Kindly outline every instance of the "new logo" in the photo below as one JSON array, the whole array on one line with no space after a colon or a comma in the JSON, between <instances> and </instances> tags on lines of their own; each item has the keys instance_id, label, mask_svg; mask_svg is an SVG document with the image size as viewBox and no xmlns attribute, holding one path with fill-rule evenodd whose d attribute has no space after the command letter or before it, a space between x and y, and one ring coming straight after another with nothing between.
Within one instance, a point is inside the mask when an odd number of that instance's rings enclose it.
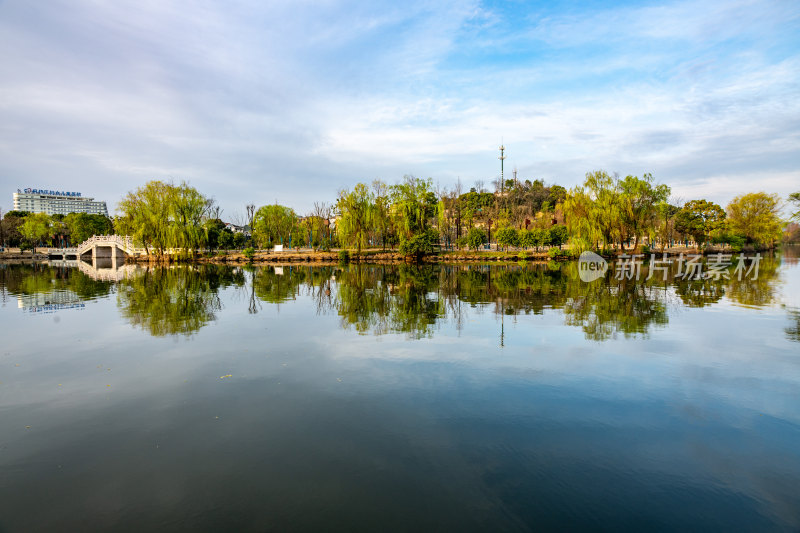
<instances>
[{"instance_id":1,"label":"new logo","mask_svg":"<svg viewBox=\"0 0 800 533\"><path fill-rule=\"evenodd\" d=\"M593 252L588 251L584 251L579 257L578 263L579 275L582 281L587 282L591 282L604 276L608 268L608 263L604 258Z\"/></svg>"}]
</instances>

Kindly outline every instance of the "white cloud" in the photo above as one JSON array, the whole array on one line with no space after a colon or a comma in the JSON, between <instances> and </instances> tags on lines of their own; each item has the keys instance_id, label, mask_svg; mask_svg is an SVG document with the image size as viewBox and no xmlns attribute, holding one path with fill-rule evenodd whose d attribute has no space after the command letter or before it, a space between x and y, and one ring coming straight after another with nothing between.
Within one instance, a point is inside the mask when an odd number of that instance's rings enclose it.
<instances>
[{"instance_id":1,"label":"white cloud","mask_svg":"<svg viewBox=\"0 0 800 533\"><path fill-rule=\"evenodd\" d=\"M762 170L778 193L791 189L800 164L796 149L800 126L797 100L800 59L788 35L797 24L797 9L790 3L678 3L595 12L548 13L527 24L476 4L351 5L346 3L234 3L222 9L212 4L55 2L45 10L27 2L0 3L0 185L7 191L28 183L57 186L66 181L114 204L125 192L152 178L188 179L206 193L217 197L230 214L249 202L281 201L304 211L316 200L332 200L337 189L377 177L392 181L407 173L436 178L446 185L460 176L466 183L499 175L496 147L503 140L508 150L508 166L518 165L522 177L540 177L570 186L593 168L636 174L649 171L674 187L726 201L726 183L744 183Z\"/></svg>"}]
</instances>

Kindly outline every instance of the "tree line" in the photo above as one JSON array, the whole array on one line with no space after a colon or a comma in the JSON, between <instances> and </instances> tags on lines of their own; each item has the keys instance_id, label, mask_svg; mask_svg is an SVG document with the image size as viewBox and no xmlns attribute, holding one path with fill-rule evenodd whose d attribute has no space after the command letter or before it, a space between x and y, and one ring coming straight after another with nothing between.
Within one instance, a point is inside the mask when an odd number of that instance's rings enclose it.
<instances>
[{"instance_id":1,"label":"tree line","mask_svg":"<svg viewBox=\"0 0 800 533\"><path fill-rule=\"evenodd\" d=\"M31 213L24 211L8 211L0 222L0 244L5 247L19 247L23 250L30 249L34 251L37 246L67 247L79 244L93 235L99 235L110 234L114 232L112 219L104 215L81 213L77 213L48 215L44 213Z\"/></svg>"},{"instance_id":2,"label":"tree line","mask_svg":"<svg viewBox=\"0 0 800 533\"><path fill-rule=\"evenodd\" d=\"M75 213L66 216L8 212L0 225L0 242L7 246L74 245L94 234L128 234L151 254L251 247L268 250L277 245L325 250L340 247L360 252L365 248L398 250L405 255L418 256L439 249L474 249L493 243L499 248L547 249L568 243L575 249L615 250L648 248L662 249L677 244L728 244L734 249L774 246L786 234L800 234L789 222L781 219L782 200L778 195L756 192L737 196L725 208L704 198L681 202L671 197L671 187L656 182L652 175L618 177L602 171L587 172L583 183L570 189L538 180L495 180L493 193L488 191L481 180L465 192L459 181L451 190L435 187L432 180L408 176L391 185L379 180L340 190L334 203L318 202L304 217L286 205L247 206L248 217L240 231L232 231L221 219L221 210L212 197L207 197L186 183L152 181L130 192L120 201L117 215L113 220L103 216ZM789 201L800 208L800 191L789 196ZM800 223L800 209L789 218Z\"/></svg>"},{"instance_id":3,"label":"tree line","mask_svg":"<svg viewBox=\"0 0 800 533\"><path fill-rule=\"evenodd\" d=\"M643 239L651 246L658 246L662 249L675 243L693 241L698 247L708 244L729 244L736 250L745 245L769 249L782 239L785 223L781 218L782 201L778 195L761 192L748 193L735 197L726 208L705 199L696 199L682 203L670 200L671 189L667 185L655 183L652 175L617 177L602 171L587 173L583 184L570 190L562 207L572 241L581 249L621 248L626 244L636 248ZM789 198L800 205L799 192ZM799 213L794 213L793 218L800 219Z\"/></svg>"}]
</instances>

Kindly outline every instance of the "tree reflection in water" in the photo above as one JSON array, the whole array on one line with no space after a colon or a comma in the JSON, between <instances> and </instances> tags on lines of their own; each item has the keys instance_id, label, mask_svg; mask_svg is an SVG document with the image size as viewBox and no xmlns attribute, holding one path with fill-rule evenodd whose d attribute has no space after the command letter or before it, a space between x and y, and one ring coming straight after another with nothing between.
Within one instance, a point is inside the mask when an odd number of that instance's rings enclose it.
<instances>
[{"instance_id":1,"label":"tree reflection in water","mask_svg":"<svg viewBox=\"0 0 800 533\"><path fill-rule=\"evenodd\" d=\"M677 278L677 265L673 266L665 282L656 277L648 281L646 266L640 280L616 280L613 270L603 279L588 284L579 279L576 263L520 265L354 265L332 268L291 267L258 269L253 274L254 294L264 302L280 303L305 293L315 299L319 313L337 313L343 326L364 334L404 333L411 338L431 337L440 321L452 321L459 330L463 328L465 311L472 308L478 312L488 309L505 316L524 314L542 314L548 309L561 309L567 325L580 327L588 339L602 341L621 334L627 337L647 335L653 327L665 327L668 323L670 310L682 306L700 307L714 304L727 294L735 302L745 305L765 305L773 301L778 277L777 262L772 258L764 260L758 280L712 279L684 281Z\"/></svg>"},{"instance_id":2,"label":"tree reflection in water","mask_svg":"<svg viewBox=\"0 0 800 533\"><path fill-rule=\"evenodd\" d=\"M674 264L663 281L659 272L647 281L648 266L645 262L640 280L616 280L613 263L606 277L587 284L579 278L577 262L560 263L483 265L363 265L316 267L304 265L259 268L206 265L193 267L149 268L117 283L94 280L76 269L44 266L0 265L0 287L4 295L48 294L55 291L69 291L84 300L116 293L119 310L126 319L153 335L191 335L213 320L222 308L219 290L233 285L249 295L249 311L256 314L265 306L277 305L303 297L314 302L318 314L336 314L342 327L363 334L381 335L400 332L413 339L432 337L443 322L452 323L459 332L466 326L468 313L492 312L500 316L539 315L555 308L563 314L565 324L580 328L588 339L601 341L621 335L627 337L646 336L655 328L667 326L670 313L678 308L714 306L724 298L738 305L760 307L775 304L780 298L780 257L765 256L761 261L758 278L738 279L731 271L728 279L681 280ZM799 340L800 323L785 330L790 339ZM800 318L800 311L790 307L788 317L794 325Z\"/></svg>"},{"instance_id":3,"label":"tree reflection in water","mask_svg":"<svg viewBox=\"0 0 800 533\"><path fill-rule=\"evenodd\" d=\"M112 292L114 284L108 281L94 280L76 268L64 265L52 265L39 263L10 265L0 264L0 291L4 296L9 295L17 296L26 295L43 295L67 292L73 294L79 300L90 300L106 296Z\"/></svg>"},{"instance_id":4,"label":"tree reflection in water","mask_svg":"<svg viewBox=\"0 0 800 533\"><path fill-rule=\"evenodd\" d=\"M218 293L219 288L231 285L243 285L244 275L241 270L213 265L205 265L198 267L148 268L138 275L119 282L117 301L121 314L133 324L140 327L154 336L176 335L180 334L189 336L214 319L216 314L222 307Z\"/></svg>"}]
</instances>

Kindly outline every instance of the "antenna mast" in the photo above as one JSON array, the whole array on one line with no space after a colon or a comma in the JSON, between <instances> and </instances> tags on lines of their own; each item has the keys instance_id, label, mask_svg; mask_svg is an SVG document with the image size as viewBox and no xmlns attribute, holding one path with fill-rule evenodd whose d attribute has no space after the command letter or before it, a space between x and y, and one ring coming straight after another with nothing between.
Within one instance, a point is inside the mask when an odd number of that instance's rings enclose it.
<instances>
[{"instance_id":1,"label":"antenna mast","mask_svg":"<svg viewBox=\"0 0 800 533\"><path fill-rule=\"evenodd\" d=\"M505 148L502 143L499 148L500 152L500 156L498 158L501 162L501 193L504 192L504 161L506 157L504 153Z\"/></svg>"}]
</instances>

